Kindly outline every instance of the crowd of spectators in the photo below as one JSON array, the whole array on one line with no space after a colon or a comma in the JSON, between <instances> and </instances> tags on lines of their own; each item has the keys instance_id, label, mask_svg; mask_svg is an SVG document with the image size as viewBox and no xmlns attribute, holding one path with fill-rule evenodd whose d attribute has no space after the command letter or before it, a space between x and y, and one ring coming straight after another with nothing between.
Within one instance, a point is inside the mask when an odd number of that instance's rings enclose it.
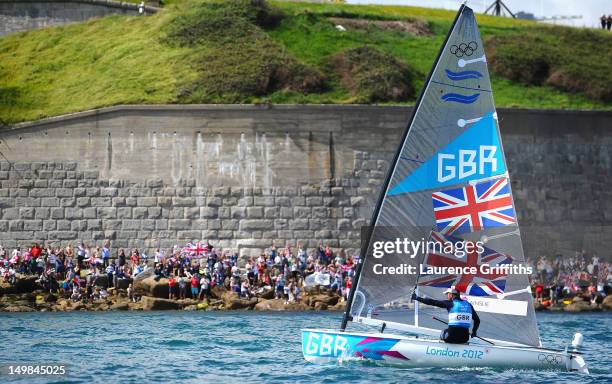
<instances>
[{"instance_id":1,"label":"crowd of spectators","mask_svg":"<svg viewBox=\"0 0 612 384\"><path fill-rule=\"evenodd\" d=\"M64 247L34 244L26 248L4 249L0 244L0 278L11 285L17 282L17 275L37 275L39 284L52 293L62 293L76 301L106 299L111 288L125 288L131 300L137 300L131 281L145 271L157 280L168 278L169 299L199 298L210 298L212 288L220 286L237 293L240 297L248 299L272 288L275 297L287 303L300 301L306 288L324 287L347 299L359 260L358 256L346 255L343 251L335 252L328 246L321 244L316 248L307 249L301 245L278 247L273 244L261 254L240 260L235 250L223 250L215 248L209 243L191 243L182 247L177 245L167 251L158 248L151 257L135 248L127 252L121 248L114 250L108 241L101 246L90 247L80 242L75 248L70 244ZM567 297L588 294L593 301L608 294L612 280L612 270L610 263L600 260L596 254L588 257L583 250L572 257L556 256L552 258L545 256L527 260L533 271L530 280L537 301L542 301L545 296L554 302Z\"/></svg>"},{"instance_id":2,"label":"crowd of spectators","mask_svg":"<svg viewBox=\"0 0 612 384\"><path fill-rule=\"evenodd\" d=\"M274 289L275 298L282 299L287 303L300 301L305 289L321 285L347 298L355 271L356 259L341 252L334 253L330 247L321 244L315 249L308 250L299 243L294 247L287 245L279 249L274 243L258 257L250 257L240 263L236 251L216 249L209 243L191 243L182 247L176 245L170 250L157 249L151 257L135 248L128 252L120 248L114 251L107 240L103 246L89 247L83 242L76 246L54 247L47 244L41 246L36 243L26 248L17 247L12 250L5 250L0 244L0 276L5 282L16 284L17 274L38 276L38 282L51 293L60 293L76 301L106 299L111 288L125 287L130 300L137 300L131 281L145 271L157 280L167 278L169 288L169 299L183 299L189 297L201 299L210 298L213 287L221 286L236 293L242 298L250 298L266 290Z\"/></svg>"},{"instance_id":3,"label":"crowd of spectators","mask_svg":"<svg viewBox=\"0 0 612 384\"><path fill-rule=\"evenodd\" d=\"M595 254L588 257L584 251L579 251L572 257L565 257L559 254L554 257L540 256L535 261L528 258L527 263L532 267L533 273L530 277L530 281L534 289L537 301L542 301L546 295L554 304L565 298L579 295L588 294L593 302L610 293L610 287L612 283L612 266L609 262L603 261Z\"/></svg>"}]
</instances>

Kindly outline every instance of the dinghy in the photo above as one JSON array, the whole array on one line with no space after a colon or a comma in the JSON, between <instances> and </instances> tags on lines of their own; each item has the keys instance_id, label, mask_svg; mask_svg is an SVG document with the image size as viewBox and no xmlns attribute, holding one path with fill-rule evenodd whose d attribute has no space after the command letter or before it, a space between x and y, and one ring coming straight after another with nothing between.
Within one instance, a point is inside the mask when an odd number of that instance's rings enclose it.
<instances>
[{"instance_id":1,"label":"dinghy","mask_svg":"<svg viewBox=\"0 0 612 384\"><path fill-rule=\"evenodd\" d=\"M317 364L355 359L362 359L408 367L492 367L506 369L541 369L589 372L580 350L583 335L577 333L563 351L543 348L539 336L507 167L502 145L483 45L473 12L469 7L462 4L420 95L389 171L363 244L361 262L356 273L341 327L337 330L302 329L302 351L306 360ZM463 344L450 344L439 340L440 331L446 329L447 310L411 301L412 293L440 300L447 288L454 288L474 307L481 321L478 336ZM346 330L348 323L374 327L370 332Z\"/></svg>"}]
</instances>

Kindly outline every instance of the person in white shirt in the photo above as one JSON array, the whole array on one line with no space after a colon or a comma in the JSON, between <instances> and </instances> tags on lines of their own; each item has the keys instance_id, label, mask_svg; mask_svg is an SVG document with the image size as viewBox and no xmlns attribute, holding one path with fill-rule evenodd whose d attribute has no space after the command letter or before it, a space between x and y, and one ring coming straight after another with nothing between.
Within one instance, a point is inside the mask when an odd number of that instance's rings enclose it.
<instances>
[{"instance_id":1,"label":"person in white shirt","mask_svg":"<svg viewBox=\"0 0 612 384\"><path fill-rule=\"evenodd\" d=\"M199 298L201 301L204 297L208 298L209 296L209 291L210 293L209 286L210 282L207 276L203 275L200 280L200 289Z\"/></svg>"}]
</instances>

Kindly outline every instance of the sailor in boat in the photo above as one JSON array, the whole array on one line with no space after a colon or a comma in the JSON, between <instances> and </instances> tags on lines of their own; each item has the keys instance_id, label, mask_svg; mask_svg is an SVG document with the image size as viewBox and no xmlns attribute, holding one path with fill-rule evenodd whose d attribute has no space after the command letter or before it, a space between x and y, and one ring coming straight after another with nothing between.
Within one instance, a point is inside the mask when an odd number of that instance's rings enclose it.
<instances>
[{"instance_id":1,"label":"sailor in boat","mask_svg":"<svg viewBox=\"0 0 612 384\"><path fill-rule=\"evenodd\" d=\"M476 338L478 329L480 324L480 320L472 305L468 302L461 299L458 291L454 288L449 288L443 293L447 294L447 300L438 300L418 297L415 292L412 295L412 299L428 305L444 308L448 311L448 328L443 331L440 339L447 343L459 344L468 342L470 335L469 330L473 320L474 325L472 331L471 336Z\"/></svg>"}]
</instances>

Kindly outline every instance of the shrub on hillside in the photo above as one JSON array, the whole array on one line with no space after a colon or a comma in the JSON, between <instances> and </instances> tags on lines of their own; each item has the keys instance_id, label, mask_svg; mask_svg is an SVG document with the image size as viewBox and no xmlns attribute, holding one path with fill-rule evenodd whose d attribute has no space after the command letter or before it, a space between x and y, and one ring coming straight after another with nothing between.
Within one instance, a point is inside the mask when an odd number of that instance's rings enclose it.
<instances>
[{"instance_id":1,"label":"shrub on hillside","mask_svg":"<svg viewBox=\"0 0 612 384\"><path fill-rule=\"evenodd\" d=\"M164 41L169 44L200 48L200 56L195 60L199 70L199 77L194 81L190 81L181 87L179 98L185 102L247 102L254 96L263 96L280 89L286 89L306 93L320 91L325 87L324 79L320 72L298 61L270 38L261 28L275 25L282 15L263 0L196 1L167 25Z\"/></svg>"},{"instance_id":2,"label":"shrub on hillside","mask_svg":"<svg viewBox=\"0 0 612 384\"><path fill-rule=\"evenodd\" d=\"M192 0L184 4L180 15L176 17L167 25L165 41L172 44L187 45L209 42L230 42L234 39L248 37L254 26L264 28L272 27L279 23L283 16L279 9L269 6L265 0L219 0L197 1Z\"/></svg>"},{"instance_id":3,"label":"shrub on hillside","mask_svg":"<svg viewBox=\"0 0 612 384\"><path fill-rule=\"evenodd\" d=\"M540 27L530 34L513 34L498 36L488 40L488 55L491 69L494 73L511 80L533 85L549 85L564 91L580 93L594 100L608 102L612 100L612 37L597 31L558 27Z\"/></svg>"},{"instance_id":4,"label":"shrub on hillside","mask_svg":"<svg viewBox=\"0 0 612 384\"><path fill-rule=\"evenodd\" d=\"M339 78L344 87L360 102L368 103L373 102L402 101L413 99L415 94L413 83L415 72L408 65L392 55L369 46L364 46L343 51L330 57L328 63L332 70Z\"/></svg>"}]
</instances>

